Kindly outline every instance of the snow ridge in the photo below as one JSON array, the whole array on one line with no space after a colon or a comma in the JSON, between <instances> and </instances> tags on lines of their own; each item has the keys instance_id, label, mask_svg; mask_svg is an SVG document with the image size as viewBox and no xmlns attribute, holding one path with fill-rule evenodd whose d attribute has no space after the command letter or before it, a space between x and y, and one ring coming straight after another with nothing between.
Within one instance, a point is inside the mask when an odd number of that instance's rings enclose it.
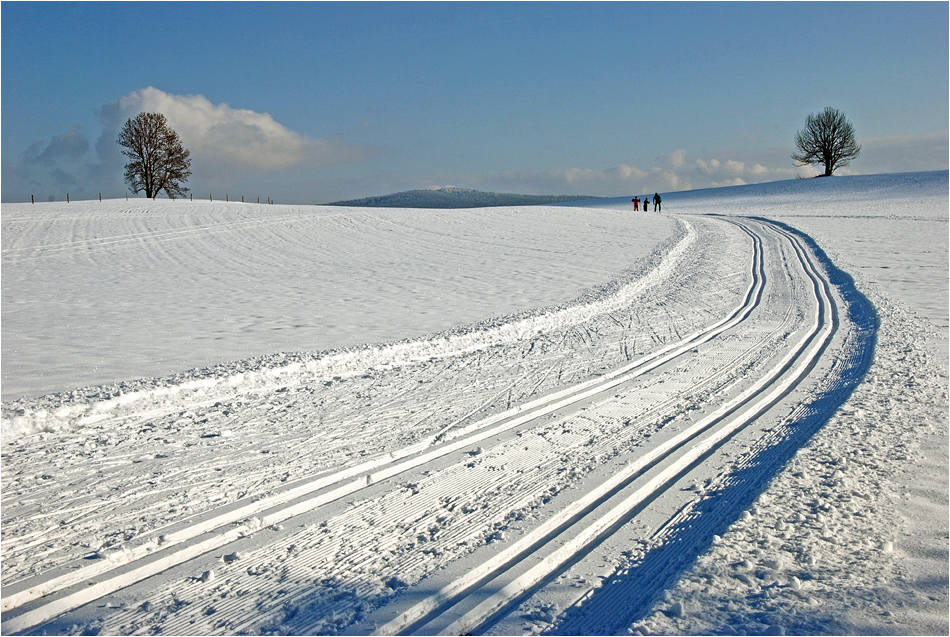
<instances>
[{"instance_id":1,"label":"snow ridge","mask_svg":"<svg viewBox=\"0 0 950 637\"><path fill-rule=\"evenodd\" d=\"M562 307L543 309L503 317L437 334L392 343L313 354L280 354L187 373L181 378L147 380L79 392L65 392L37 399L3 403L2 431L5 438L53 431L65 427L82 427L129 409L160 409L172 400L185 400L192 396L208 401L224 397L358 375L369 369L408 365L437 358L448 357L517 341L538 333L584 322L591 317L629 304L646 291L664 282L695 242L695 232L690 223L680 220L681 232L659 246L643 263L641 269L632 271ZM78 393L84 394L83 400L74 400Z\"/></svg>"}]
</instances>

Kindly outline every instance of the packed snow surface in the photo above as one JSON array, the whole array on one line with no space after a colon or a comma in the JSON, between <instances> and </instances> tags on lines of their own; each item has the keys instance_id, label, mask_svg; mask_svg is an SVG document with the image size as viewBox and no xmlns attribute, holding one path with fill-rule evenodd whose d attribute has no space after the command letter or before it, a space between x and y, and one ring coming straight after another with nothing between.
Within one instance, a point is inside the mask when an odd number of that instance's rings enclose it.
<instances>
[{"instance_id":1,"label":"packed snow surface","mask_svg":"<svg viewBox=\"0 0 950 637\"><path fill-rule=\"evenodd\" d=\"M3 205L3 305L2 386L3 400L180 371L200 366L285 351L319 351L415 337L527 309L558 304L607 281L670 238L678 226L671 218L556 207L504 208L448 211L265 205L141 200Z\"/></svg>"},{"instance_id":2,"label":"packed snow surface","mask_svg":"<svg viewBox=\"0 0 950 637\"><path fill-rule=\"evenodd\" d=\"M664 195L662 212L634 213L628 198L558 206L447 211L125 201L3 206L2 632L134 634L811 634L826 633L947 634L948 178L939 172L807 180Z\"/></svg>"}]
</instances>

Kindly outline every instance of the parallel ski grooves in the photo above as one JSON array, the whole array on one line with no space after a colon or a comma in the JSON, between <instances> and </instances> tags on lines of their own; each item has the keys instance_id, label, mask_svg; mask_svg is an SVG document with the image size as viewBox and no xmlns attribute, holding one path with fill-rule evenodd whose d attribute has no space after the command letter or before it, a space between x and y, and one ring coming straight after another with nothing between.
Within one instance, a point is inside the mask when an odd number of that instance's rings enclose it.
<instances>
[{"instance_id":1,"label":"parallel ski grooves","mask_svg":"<svg viewBox=\"0 0 950 637\"><path fill-rule=\"evenodd\" d=\"M8 595L1 602L5 614L25 603L62 592L49 600L3 622L3 631L20 631L207 552L222 547L263 527L270 526L357 492L365 487L461 450L483 440L612 389L680 356L742 322L760 302L765 280L761 239L743 227L752 239L751 281L741 303L726 317L610 373L524 404L455 431L445 430L421 443L409 446L387 455L302 484L270 497L231 507L198 523L166 534L166 540L159 552L150 546L139 546L113 561L99 561ZM223 528L252 516L259 516L259 524ZM119 568L125 571L112 577L100 578ZM138 561L142 565L128 569ZM97 581L82 585L93 578Z\"/></svg>"},{"instance_id":2,"label":"parallel ski grooves","mask_svg":"<svg viewBox=\"0 0 950 637\"><path fill-rule=\"evenodd\" d=\"M536 557L539 549L561 537L571 538L560 547L552 550L540 563L507 584L494 583L499 590L441 631L450 634L472 634L578 556L599 539L608 534L626 519L632 511L664 489L716 446L752 421L790 391L808 373L824 350L837 327L837 318L828 283L821 277L797 238L779 230L795 251L801 268L811 282L817 305L810 330L789 353L769 372L743 393L671 440L630 464L583 498L573 503L503 552L416 605L377 630L377 634L395 634L413 631L433 621L436 616L450 610L455 603L478 588L492 583L527 556ZM665 462L667 466L655 477L608 511L590 520L585 518L651 467L661 467ZM789 371L793 372L789 378L783 378Z\"/></svg>"}]
</instances>

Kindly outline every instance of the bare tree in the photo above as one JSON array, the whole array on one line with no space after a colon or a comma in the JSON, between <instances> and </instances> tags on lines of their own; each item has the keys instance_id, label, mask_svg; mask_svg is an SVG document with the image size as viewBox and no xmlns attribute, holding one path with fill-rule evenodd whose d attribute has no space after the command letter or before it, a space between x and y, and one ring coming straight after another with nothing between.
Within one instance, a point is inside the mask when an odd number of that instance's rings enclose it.
<instances>
[{"instance_id":1,"label":"bare tree","mask_svg":"<svg viewBox=\"0 0 950 637\"><path fill-rule=\"evenodd\" d=\"M189 190L182 185L190 175L190 152L184 148L177 133L169 127L164 114L142 112L127 121L120 132L118 142L125 149L121 152L131 160L125 165L125 180L133 192L137 193L144 190L146 197L153 198L163 190L169 198L173 199Z\"/></svg>"},{"instance_id":2,"label":"bare tree","mask_svg":"<svg viewBox=\"0 0 950 637\"><path fill-rule=\"evenodd\" d=\"M792 159L800 166L820 164L824 166L824 176L831 176L836 168L849 165L850 161L858 156L861 148L856 142L854 128L841 111L827 106L822 113L809 115L806 119L805 128L796 134L795 142L799 152L792 155Z\"/></svg>"}]
</instances>

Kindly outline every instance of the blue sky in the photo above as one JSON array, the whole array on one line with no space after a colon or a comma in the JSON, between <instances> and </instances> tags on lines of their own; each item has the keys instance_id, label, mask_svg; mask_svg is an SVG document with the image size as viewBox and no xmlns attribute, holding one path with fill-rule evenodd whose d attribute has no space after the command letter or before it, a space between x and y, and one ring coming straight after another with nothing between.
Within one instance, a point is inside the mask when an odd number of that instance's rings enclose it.
<instances>
[{"instance_id":1,"label":"blue sky","mask_svg":"<svg viewBox=\"0 0 950 637\"><path fill-rule=\"evenodd\" d=\"M834 105L852 120L863 148L861 156L838 174L948 169L948 3L659 3L637 2L583 3L2 3L2 200L57 199L125 196L121 156L115 140L120 124L141 110L162 110L192 152L193 175L188 184L196 196L268 196L282 203L316 203L446 185L510 192L615 196L795 178L793 138L807 115Z\"/></svg>"}]
</instances>

